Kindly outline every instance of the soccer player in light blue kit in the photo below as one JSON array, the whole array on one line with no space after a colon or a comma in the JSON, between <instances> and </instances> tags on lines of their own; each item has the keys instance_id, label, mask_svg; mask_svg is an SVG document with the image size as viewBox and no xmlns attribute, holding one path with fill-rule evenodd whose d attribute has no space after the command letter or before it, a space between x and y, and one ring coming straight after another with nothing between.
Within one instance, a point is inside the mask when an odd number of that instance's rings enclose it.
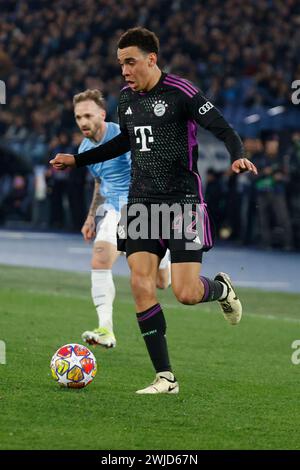
<instances>
[{"instance_id":1,"label":"soccer player in light blue kit","mask_svg":"<svg viewBox=\"0 0 300 470\"><path fill-rule=\"evenodd\" d=\"M115 288L112 273L112 266L120 254L117 250L117 238L116 233L122 205L126 205L131 174L131 160L129 152L114 159L88 166L89 170L94 178L95 183L93 197L86 220L81 231L85 240L90 241L94 238L94 244L91 265L91 287L92 299L98 313L99 327L91 331L85 331L82 335L83 340L90 344L97 344L108 348L115 347L116 339L113 330L113 303L115 296ZM117 124L105 121L106 114L103 96L99 90L87 90L74 96L73 101L76 122L85 138L81 143L78 153L80 153L105 143L120 133L120 129ZM157 277L157 287L164 288L168 286L170 281L170 270L169 253L167 252L160 264Z\"/></svg>"}]
</instances>

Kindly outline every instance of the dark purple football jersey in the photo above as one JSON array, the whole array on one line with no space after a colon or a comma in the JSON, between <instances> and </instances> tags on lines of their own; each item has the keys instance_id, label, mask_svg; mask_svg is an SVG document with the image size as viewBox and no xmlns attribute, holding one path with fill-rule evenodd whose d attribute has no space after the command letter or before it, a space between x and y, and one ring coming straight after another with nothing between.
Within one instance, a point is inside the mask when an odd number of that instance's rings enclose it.
<instances>
[{"instance_id":1,"label":"dark purple football jersey","mask_svg":"<svg viewBox=\"0 0 300 470\"><path fill-rule=\"evenodd\" d=\"M128 203L203 203L203 193L201 180L197 167L198 154L197 131L197 125L209 130L218 138L224 142L233 160L243 157L243 146L240 138L210 101L206 99L198 88L187 80L170 74L162 73L161 77L157 84L148 92L135 92L128 87L123 88L120 94L119 104L118 108L121 134L105 144L93 149L75 156L77 166L103 161L114 157L130 149L132 162L131 179Z\"/></svg>"}]
</instances>

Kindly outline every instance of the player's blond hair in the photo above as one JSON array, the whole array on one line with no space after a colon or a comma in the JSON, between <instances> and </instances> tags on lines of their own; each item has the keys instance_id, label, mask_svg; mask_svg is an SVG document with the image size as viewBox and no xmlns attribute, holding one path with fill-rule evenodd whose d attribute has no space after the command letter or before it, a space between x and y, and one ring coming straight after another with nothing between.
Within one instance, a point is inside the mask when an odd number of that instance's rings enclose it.
<instances>
[{"instance_id":1,"label":"player's blond hair","mask_svg":"<svg viewBox=\"0 0 300 470\"><path fill-rule=\"evenodd\" d=\"M73 102L74 108L77 103L85 101L90 100L94 101L97 105L103 109L105 109L105 101L103 95L100 90L96 89L88 89L84 91L73 96Z\"/></svg>"}]
</instances>

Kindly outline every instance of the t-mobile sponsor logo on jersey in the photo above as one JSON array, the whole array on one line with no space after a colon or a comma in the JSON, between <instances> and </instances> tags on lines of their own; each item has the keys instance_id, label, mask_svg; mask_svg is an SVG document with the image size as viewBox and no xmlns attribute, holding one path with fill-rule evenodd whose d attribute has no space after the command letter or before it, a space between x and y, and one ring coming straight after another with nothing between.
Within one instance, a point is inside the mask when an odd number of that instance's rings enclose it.
<instances>
[{"instance_id":1,"label":"t-mobile sponsor logo on jersey","mask_svg":"<svg viewBox=\"0 0 300 470\"><path fill-rule=\"evenodd\" d=\"M211 102L207 101L205 104L200 107L198 111L199 111L199 114L203 115L207 113L212 107L213 109L213 104Z\"/></svg>"},{"instance_id":2,"label":"t-mobile sponsor logo on jersey","mask_svg":"<svg viewBox=\"0 0 300 470\"><path fill-rule=\"evenodd\" d=\"M152 143L153 143L154 140L152 134L152 127L150 126L138 126L134 127L134 132L136 136L136 142L137 144L141 144L142 146L140 149L141 152L150 151L151 149L147 147L147 144Z\"/></svg>"}]
</instances>

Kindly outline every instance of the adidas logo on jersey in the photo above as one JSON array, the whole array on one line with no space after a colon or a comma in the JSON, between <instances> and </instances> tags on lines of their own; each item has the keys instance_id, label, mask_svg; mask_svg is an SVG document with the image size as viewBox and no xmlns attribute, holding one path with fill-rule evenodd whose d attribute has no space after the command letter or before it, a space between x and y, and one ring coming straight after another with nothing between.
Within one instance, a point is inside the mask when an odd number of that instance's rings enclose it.
<instances>
[{"instance_id":1,"label":"adidas logo on jersey","mask_svg":"<svg viewBox=\"0 0 300 470\"><path fill-rule=\"evenodd\" d=\"M125 113L125 115L132 115L133 114L132 111L130 107L129 106Z\"/></svg>"}]
</instances>

